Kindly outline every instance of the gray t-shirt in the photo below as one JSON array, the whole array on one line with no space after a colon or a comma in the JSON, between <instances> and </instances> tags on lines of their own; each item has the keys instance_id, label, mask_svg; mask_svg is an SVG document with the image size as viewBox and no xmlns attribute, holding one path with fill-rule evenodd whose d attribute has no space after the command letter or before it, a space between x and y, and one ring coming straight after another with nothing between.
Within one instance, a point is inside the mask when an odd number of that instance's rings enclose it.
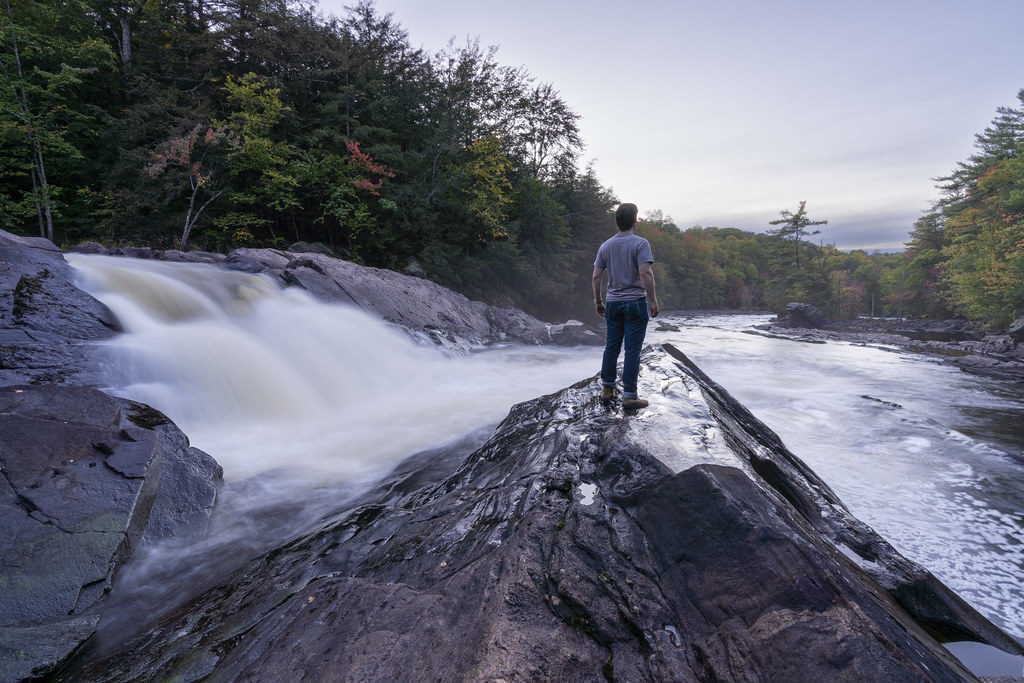
<instances>
[{"instance_id":1,"label":"gray t-shirt","mask_svg":"<svg viewBox=\"0 0 1024 683\"><path fill-rule=\"evenodd\" d=\"M646 293L639 275L639 266L643 263L653 263L654 259L649 241L631 232L620 232L602 244L598 251L594 266L605 270L608 276L608 283L606 301L630 301L644 298Z\"/></svg>"}]
</instances>

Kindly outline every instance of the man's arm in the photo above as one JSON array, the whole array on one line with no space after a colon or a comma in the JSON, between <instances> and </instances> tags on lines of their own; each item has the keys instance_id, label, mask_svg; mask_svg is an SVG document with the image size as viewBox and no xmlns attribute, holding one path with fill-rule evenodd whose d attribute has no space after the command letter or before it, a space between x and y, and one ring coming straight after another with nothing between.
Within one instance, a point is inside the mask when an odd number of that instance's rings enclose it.
<instances>
[{"instance_id":1,"label":"man's arm","mask_svg":"<svg viewBox=\"0 0 1024 683\"><path fill-rule=\"evenodd\" d=\"M649 262L639 264L639 275L647 296L648 304L651 317L657 317L660 311L656 296L655 287L655 280L651 262Z\"/></svg>"},{"instance_id":2,"label":"man's arm","mask_svg":"<svg viewBox=\"0 0 1024 683\"><path fill-rule=\"evenodd\" d=\"M595 266L593 271L592 280L592 287L597 315L604 317L605 312L605 306L601 295L602 287L602 281L604 270L605 269Z\"/></svg>"}]
</instances>

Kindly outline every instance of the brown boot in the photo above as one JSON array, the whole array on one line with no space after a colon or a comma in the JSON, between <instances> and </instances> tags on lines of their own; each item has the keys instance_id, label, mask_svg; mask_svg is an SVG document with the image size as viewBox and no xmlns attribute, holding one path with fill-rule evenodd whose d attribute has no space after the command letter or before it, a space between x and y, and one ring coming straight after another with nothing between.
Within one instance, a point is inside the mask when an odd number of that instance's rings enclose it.
<instances>
[{"instance_id":1,"label":"brown boot","mask_svg":"<svg viewBox=\"0 0 1024 683\"><path fill-rule=\"evenodd\" d=\"M614 387L610 385L602 385L601 400L604 401L611 401L614 397Z\"/></svg>"},{"instance_id":2,"label":"brown boot","mask_svg":"<svg viewBox=\"0 0 1024 683\"><path fill-rule=\"evenodd\" d=\"M623 409L640 409L648 406L649 402L646 400L638 398L624 398L622 401L622 405Z\"/></svg>"}]
</instances>

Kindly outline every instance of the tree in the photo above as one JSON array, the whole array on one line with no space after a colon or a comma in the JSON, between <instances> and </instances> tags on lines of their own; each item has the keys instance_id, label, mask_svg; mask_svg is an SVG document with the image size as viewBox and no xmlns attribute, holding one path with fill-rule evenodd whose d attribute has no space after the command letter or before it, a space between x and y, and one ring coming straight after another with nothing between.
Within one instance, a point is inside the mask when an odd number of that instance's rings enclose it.
<instances>
[{"instance_id":1,"label":"tree","mask_svg":"<svg viewBox=\"0 0 1024 683\"><path fill-rule=\"evenodd\" d=\"M389 236L379 228L374 212L384 210L392 211L398 207L380 194L386 178L394 178L394 173L361 150L358 142L349 140L346 144L347 155L340 155L322 150L313 150L301 153L291 166L299 187L305 191L301 199L319 207L315 223L327 226L327 242L333 246L338 233L350 255L359 259L372 250L388 251L391 246Z\"/></svg>"},{"instance_id":2,"label":"tree","mask_svg":"<svg viewBox=\"0 0 1024 683\"><path fill-rule=\"evenodd\" d=\"M661 231L678 231L678 228L671 216L664 213L662 209L655 209L646 213L642 219L643 222Z\"/></svg>"},{"instance_id":3,"label":"tree","mask_svg":"<svg viewBox=\"0 0 1024 683\"><path fill-rule=\"evenodd\" d=\"M1005 325L1024 310L1024 150L1024 89L1016 94L1021 107L999 107L992 125L976 136L976 152L947 176L937 179L942 196L935 208L916 222L909 246L912 259L908 267L907 285L912 292L911 306L935 312L947 307L951 312L996 325Z\"/></svg>"},{"instance_id":4,"label":"tree","mask_svg":"<svg viewBox=\"0 0 1024 683\"><path fill-rule=\"evenodd\" d=\"M567 105L551 84L542 84L527 88L518 98L510 113L506 134L511 138L513 148L522 158L524 172L537 179L553 180L576 166L576 162L583 145L577 125L580 116Z\"/></svg>"},{"instance_id":5,"label":"tree","mask_svg":"<svg viewBox=\"0 0 1024 683\"><path fill-rule=\"evenodd\" d=\"M161 176L170 169L176 169L188 186L188 205L179 246L183 251L187 248L190 235L194 226L205 209L226 190L217 188L221 173L213 160L216 148L224 144L238 144L233 135L223 128L206 127L205 135L199 136L204 126L198 123L187 134L170 139L162 145L159 151L153 153L152 162L144 169L151 178ZM195 203L202 189L207 193L206 201L197 208Z\"/></svg>"},{"instance_id":6,"label":"tree","mask_svg":"<svg viewBox=\"0 0 1024 683\"><path fill-rule=\"evenodd\" d=\"M126 81L131 72L132 54L132 32L133 24L149 0L100 0L93 3L94 10L105 27L116 43L121 61L123 73Z\"/></svg>"},{"instance_id":7,"label":"tree","mask_svg":"<svg viewBox=\"0 0 1024 683\"><path fill-rule=\"evenodd\" d=\"M781 218L769 222L770 225L777 225L782 226L768 233L783 240L790 240L792 244L795 268L799 270L801 266L800 259L800 254L805 237L820 234L819 230L808 231L808 227L827 224L827 220L817 221L812 221L807 217L806 208L806 201L801 201L798 210L794 213L787 210L780 211Z\"/></svg>"},{"instance_id":8,"label":"tree","mask_svg":"<svg viewBox=\"0 0 1024 683\"><path fill-rule=\"evenodd\" d=\"M217 127L230 131L236 140L227 155L228 168L234 182L229 196L236 210L218 218L215 222L234 241L247 241L255 236L253 231L264 226L269 227L272 239L276 239L273 223L274 213L281 213L299 205L296 196L297 180L288 165L295 152L287 143L274 139L274 128L288 108L279 98L280 89L271 87L254 73L248 73L240 79L227 78L224 87L230 112L227 120L216 123Z\"/></svg>"},{"instance_id":9,"label":"tree","mask_svg":"<svg viewBox=\"0 0 1024 683\"><path fill-rule=\"evenodd\" d=\"M95 72L109 61L109 52L103 43L88 35L85 28L87 12L83 2L70 0L59 8L31 0L20 2L16 13L9 0L4 0L4 12L0 20L5 48L0 58L4 86L0 89L0 113L6 153L21 156L22 162L8 160L5 165L23 167L29 177L31 190L24 192L22 202L8 195L4 203L21 213L17 207L26 203L34 205L42 237L55 240L55 203L61 188L53 183L49 171L51 157L81 159L81 153L69 133L71 128L81 124L88 116L79 109L75 100L76 91L85 76ZM54 31L53 26L63 26L62 32Z\"/></svg>"}]
</instances>

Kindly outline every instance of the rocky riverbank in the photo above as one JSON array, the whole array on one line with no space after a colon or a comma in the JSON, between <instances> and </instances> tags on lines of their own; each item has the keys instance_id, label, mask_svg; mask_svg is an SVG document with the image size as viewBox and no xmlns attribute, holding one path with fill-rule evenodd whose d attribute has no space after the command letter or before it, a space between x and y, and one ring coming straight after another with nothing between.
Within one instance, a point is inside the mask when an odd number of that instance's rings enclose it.
<instances>
[{"instance_id":1,"label":"rocky riverbank","mask_svg":"<svg viewBox=\"0 0 1024 683\"><path fill-rule=\"evenodd\" d=\"M643 359L641 390L652 405L636 413L599 402L597 377L515 406L485 444L469 453L445 449L413 457L360 499L284 544L211 581L214 587L147 615L143 604L121 633L108 629L101 644L94 636L121 569L155 540L203 534L217 498L220 470L158 411L89 388L90 345L115 333L116 323L102 305L72 286L68 266L53 245L0 232L0 277L7 286L0 302L0 538L4 539L0 612L0 681L287 680L339 681L430 680L893 680L958 681L975 679L939 642L970 639L1023 655L1022 648L920 566L908 560L846 510L835 494L766 427L671 346L648 348ZM451 297L452 308L425 305L444 294L425 281L367 272L319 256L255 249L234 254L233 265L299 283L315 295L341 297L427 335L447 345L539 339L513 332L523 317L495 324L496 313Z\"/></svg>"},{"instance_id":2,"label":"rocky riverbank","mask_svg":"<svg viewBox=\"0 0 1024 683\"><path fill-rule=\"evenodd\" d=\"M749 333L789 339L807 343L824 343L828 341L842 341L894 351L932 355L937 361L958 367L963 371L999 379L1024 382L1024 318L1018 320L1005 331L985 331L980 325L961 319L939 321L927 320L862 319L828 323L820 313L790 304L790 309L771 323L761 326Z\"/></svg>"}]
</instances>

